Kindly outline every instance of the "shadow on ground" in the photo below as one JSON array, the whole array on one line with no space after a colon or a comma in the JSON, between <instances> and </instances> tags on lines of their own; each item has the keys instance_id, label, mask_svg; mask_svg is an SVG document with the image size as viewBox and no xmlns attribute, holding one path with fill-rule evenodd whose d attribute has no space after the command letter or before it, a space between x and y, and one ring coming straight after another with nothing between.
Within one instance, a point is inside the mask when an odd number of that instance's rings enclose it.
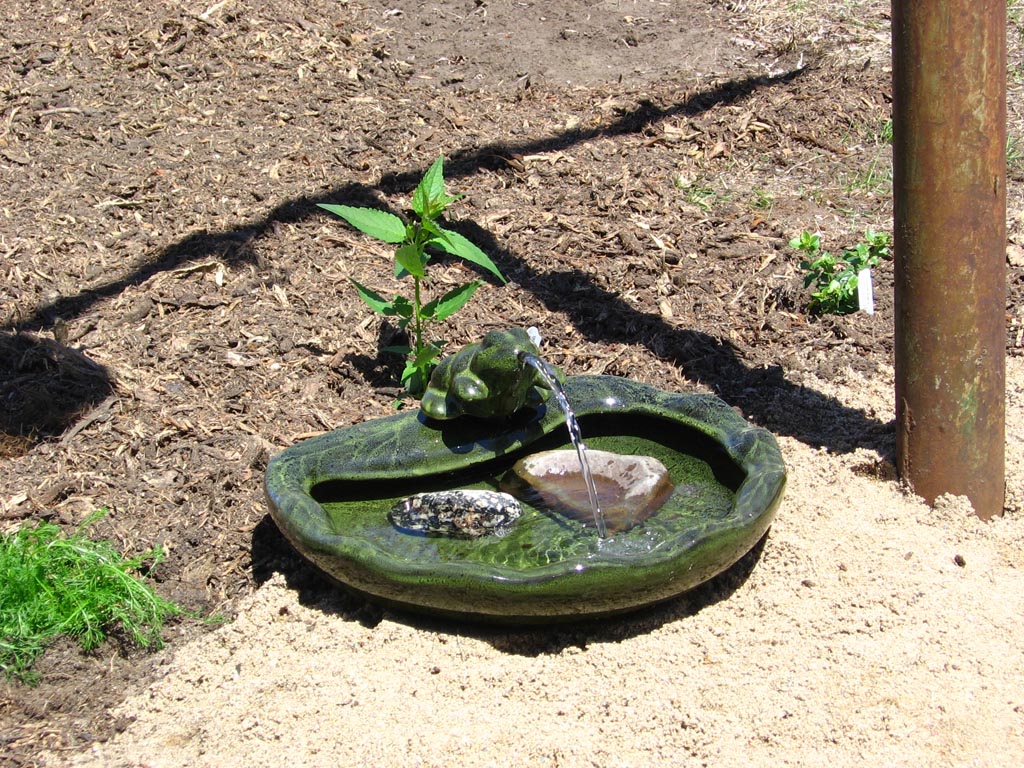
<instances>
[{"instance_id":1,"label":"shadow on ground","mask_svg":"<svg viewBox=\"0 0 1024 768\"><path fill-rule=\"evenodd\" d=\"M268 514L253 532L252 557L255 581L261 586L275 573L283 574L289 589L295 590L302 605L370 627L376 626L385 617L429 632L479 639L506 653L527 656L556 654L569 647L585 648L590 643L616 642L653 631L664 625L696 615L706 608L729 598L746 583L760 559L770 531L747 553L722 573L690 590L662 603L615 616L539 626L515 627L470 623L444 618L435 618L379 605L361 594L356 594L323 573L297 553L280 532Z\"/></svg>"},{"instance_id":2,"label":"shadow on ground","mask_svg":"<svg viewBox=\"0 0 1024 768\"><path fill-rule=\"evenodd\" d=\"M26 454L36 443L62 435L90 410L106 400L114 392L114 382L109 370L79 352L55 341L24 332L0 332L0 459Z\"/></svg>"},{"instance_id":3,"label":"shadow on ground","mask_svg":"<svg viewBox=\"0 0 1024 768\"><path fill-rule=\"evenodd\" d=\"M591 276L581 271L541 277L516 254L502 247L492 233L475 225L455 226L484 248L552 311L567 312L578 330L589 340L609 342L645 342L654 354L675 364L689 378L704 385L759 424L779 434L790 435L810 445L845 452L864 445L888 456L893 453L893 428L808 388L785 381L781 369L750 369L740 359L733 345L695 330L672 327L656 314L644 313L594 284ZM277 226L321 214L315 205L329 200L386 209L380 194L407 191L418 182L424 168L383 177L376 187L348 183L320 197L298 197L279 206L258 222L219 233L198 233L181 240L128 275L45 305L8 327L18 331L47 329L59 318L74 318L96 303L142 283L161 271L173 269L186 261L216 257L232 264L258 260L250 244ZM639 132L675 115L695 116L714 107L734 102L759 89L782 86L801 76L805 68L774 76L761 76L726 82L666 108L645 102L606 125L585 131L573 130L550 137L512 144L496 144L455 152L446 160L447 177L465 177L485 168L501 167L517 155L555 151L599 138ZM829 412L829 424L823 424L814 417ZM594 300L579 302L579 291L584 291ZM575 293L572 302L566 299L566 285Z\"/></svg>"},{"instance_id":4,"label":"shadow on ground","mask_svg":"<svg viewBox=\"0 0 1024 768\"><path fill-rule=\"evenodd\" d=\"M342 201L350 205L361 205L387 209L379 194L409 191L416 185L426 169L422 168L384 176L375 188L353 183L340 186L319 197L301 196L273 208L263 219L219 233L197 232L166 248L151 260L144 262L127 275L58 299L37 309L28 316L1 326L15 330L39 330L50 327L59 317L67 320L78 316L99 301L119 294L127 288L140 285L158 273L174 269L187 261L216 257L230 264L259 261L249 244L281 224L294 223L322 213L316 206L320 202ZM446 158L446 178L465 177L486 169L503 167L518 155L556 151L601 138L641 132L653 125L677 115L695 116L712 108L742 99L758 89L788 84L807 70L799 69L778 75L753 77L726 82L669 107L660 107L645 101L607 125L584 131L568 130L555 136L515 143L490 144L470 150L456 151ZM521 259L506 253L521 266Z\"/></svg>"}]
</instances>

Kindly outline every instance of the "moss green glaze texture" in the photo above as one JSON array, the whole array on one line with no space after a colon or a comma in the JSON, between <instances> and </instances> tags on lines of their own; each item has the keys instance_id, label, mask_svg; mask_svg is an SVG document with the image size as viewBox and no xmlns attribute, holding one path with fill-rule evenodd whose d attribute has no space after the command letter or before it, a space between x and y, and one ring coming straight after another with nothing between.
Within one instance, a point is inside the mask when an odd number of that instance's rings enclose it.
<instances>
[{"instance_id":1,"label":"moss green glaze texture","mask_svg":"<svg viewBox=\"0 0 1024 768\"><path fill-rule=\"evenodd\" d=\"M482 341L468 345L454 354L443 359L434 371L422 399L421 408L431 419L446 420L467 416L495 420L507 419L529 404L537 405L543 400L542 381L537 371L520 360L519 353L541 354L524 329L508 329L489 332Z\"/></svg>"},{"instance_id":2,"label":"moss green glaze texture","mask_svg":"<svg viewBox=\"0 0 1024 768\"><path fill-rule=\"evenodd\" d=\"M393 528L386 513L397 500L417 492L458 488L492 488L515 461L534 451L562 447L567 443L562 412L544 404L523 410L504 423L468 417L439 422L420 412L407 412L341 429L297 444L272 458L267 469L266 488L273 519L297 550L340 583L381 602L430 614L501 623L546 623L614 614L662 601L688 590L728 568L755 545L771 524L785 485L785 468L775 439L769 432L752 426L717 397L671 393L627 379L607 376L567 377L563 388L580 422L588 447L655 456L668 466L677 489L667 503L645 523L624 534L600 540L591 527L528 507L509 534L472 540L413 535Z\"/></svg>"}]
</instances>

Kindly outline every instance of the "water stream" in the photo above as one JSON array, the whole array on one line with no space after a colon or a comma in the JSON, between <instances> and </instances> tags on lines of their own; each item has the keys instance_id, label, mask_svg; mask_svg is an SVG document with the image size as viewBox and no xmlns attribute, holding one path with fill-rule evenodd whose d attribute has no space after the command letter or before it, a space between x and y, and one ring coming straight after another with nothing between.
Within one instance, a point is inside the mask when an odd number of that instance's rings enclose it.
<instances>
[{"instance_id":1,"label":"water stream","mask_svg":"<svg viewBox=\"0 0 1024 768\"><path fill-rule=\"evenodd\" d=\"M578 422L561 385L554 371L548 363L531 353L520 351L517 356L525 364L535 368L552 392L555 399L565 416L567 429L580 461L582 477L586 486L596 528L600 538L607 538L607 526L600 506L597 489L587 456L586 449Z\"/></svg>"}]
</instances>

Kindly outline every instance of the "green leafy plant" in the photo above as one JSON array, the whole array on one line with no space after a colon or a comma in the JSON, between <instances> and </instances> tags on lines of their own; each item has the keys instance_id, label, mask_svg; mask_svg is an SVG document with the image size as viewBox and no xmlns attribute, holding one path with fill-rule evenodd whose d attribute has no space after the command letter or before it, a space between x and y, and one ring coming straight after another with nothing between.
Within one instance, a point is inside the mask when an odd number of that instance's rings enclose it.
<instances>
[{"instance_id":1,"label":"green leafy plant","mask_svg":"<svg viewBox=\"0 0 1024 768\"><path fill-rule=\"evenodd\" d=\"M864 235L864 239L852 248L845 249L841 257L837 257L826 251L821 250L820 236L806 231L790 242L790 246L805 255L799 266L805 271L804 288L815 287L811 295L810 308L817 313L845 314L855 311L858 307L857 295L858 275L861 270L876 267L881 258L888 258L890 254L891 236L868 229Z\"/></svg>"},{"instance_id":2,"label":"green leafy plant","mask_svg":"<svg viewBox=\"0 0 1024 768\"><path fill-rule=\"evenodd\" d=\"M360 298L373 310L382 315L397 318L399 327L410 332L410 344L384 348L406 356L406 365L401 378L407 392L415 396L422 394L443 347L443 341L426 339L425 332L430 325L445 320L465 305L483 282L476 280L456 287L437 298L424 302L423 286L427 278L426 268L430 258L430 247L461 258L485 269L504 283L505 279L494 263L482 250L460 234L443 227L437 222L447 207L462 197L447 195L443 173L443 157L439 157L430 167L414 191L411 204L415 218L407 223L396 215L375 209L321 203L320 207L339 216L359 231L384 242L395 245L395 276L399 278L412 277L413 293L411 298L398 295L389 300L356 281L352 282Z\"/></svg>"},{"instance_id":3,"label":"green leafy plant","mask_svg":"<svg viewBox=\"0 0 1024 768\"><path fill-rule=\"evenodd\" d=\"M66 635L75 638L85 651L97 647L112 630L119 628L133 642L143 647L159 647L162 643L160 632L167 618L184 612L178 606L157 596L149 586L135 575L148 561L151 567L161 560L161 551L152 550L127 559L109 543L91 541L82 530L106 510L101 511L90 517L72 534L66 536L58 526L45 522L24 526L12 533L0 537L0 669L5 675L31 683L39 678L30 670L37 658L56 637Z\"/></svg>"}]
</instances>

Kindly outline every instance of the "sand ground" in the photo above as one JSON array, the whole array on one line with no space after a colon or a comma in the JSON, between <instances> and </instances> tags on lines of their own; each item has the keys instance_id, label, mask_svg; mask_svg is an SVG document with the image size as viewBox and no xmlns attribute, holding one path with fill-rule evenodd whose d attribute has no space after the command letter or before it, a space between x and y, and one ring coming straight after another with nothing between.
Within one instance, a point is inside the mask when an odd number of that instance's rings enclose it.
<instances>
[{"instance_id":1,"label":"sand ground","mask_svg":"<svg viewBox=\"0 0 1024 768\"><path fill-rule=\"evenodd\" d=\"M785 437L781 443L791 473L785 501L758 560L747 574L641 614L582 627L522 632L472 630L454 625L423 626L391 613L371 628L340 613L332 603L304 606L279 576L271 579L246 603L238 620L174 653L161 679L116 712L134 720L121 736L75 761L77 766L457 766L661 766L670 764L733 766L1017 766L1024 760L1024 574L1021 570L1024 530L1019 512L985 524L973 516L964 498L945 497L932 509L888 479L885 460L864 449L840 457ZM1008 498L1020 502L1024 488L1020 458L1024 433L1024 364L1011 358L1009 374ZM851 373L842 384L816 384L849 405L886 414L892 379L860 380Z\"/></svg>"}]
</instances>

